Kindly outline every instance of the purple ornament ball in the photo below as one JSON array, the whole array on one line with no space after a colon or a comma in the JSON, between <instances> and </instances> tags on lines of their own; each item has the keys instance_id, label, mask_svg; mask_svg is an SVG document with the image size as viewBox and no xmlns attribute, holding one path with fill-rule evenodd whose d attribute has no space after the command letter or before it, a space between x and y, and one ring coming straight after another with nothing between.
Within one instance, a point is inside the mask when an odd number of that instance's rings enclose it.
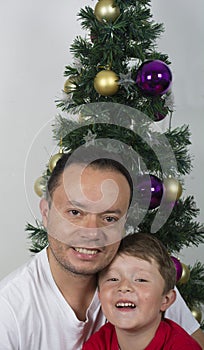
<instances>
[{"instance_id":1,"label":"purple ornament ball","mask_svg":"<svg viewBox=\"0 0 204 350\"><path fill-rule=\"evenodd\" d=\"M180 279L182 275L182 265L180 261L178 261L180 260L174 257L172 255L171 258L174 263L176 270L176 281L178 282Z\"/></svg>"},{"instance_id":2,"label":"purple ornament ball","mask_svg":"<svg viewBox=\"0 0 204 350\"><path fill-rule=\"evenodd\" d=\"M157 122L161 121L162 120L167 116L161 113L158 112L154 114L154 121Z\"/></svg>"},{"instance_id":3,"label":"purple ornament ball","mask_svg":"<svg viewBox=\"0 0 204 350\"><path fill-rule=\"evenodd\" d=\"M156 96L161 95L165 93L169 90L172 80L172 74L167 64L159 60L152 60L144 62L140 67L139 67L136 78L136 83L137 85L145 95Z\"/></svg>"},{"instance_id":4,"label":"purple ornament ball","mask_svg":"<svg viewBox=\"0 0 204 350\"><path fill-rule=\"evenodd\" d=\"M136 184L137 197L138 205L143 208L153 209L157 208L160 204L162 198L163 192L163 184L161 180L157 177L154 175L149 175L145 174L147 175L142 175L137 178L137 186Z\"/></svg>"}]
</instances>

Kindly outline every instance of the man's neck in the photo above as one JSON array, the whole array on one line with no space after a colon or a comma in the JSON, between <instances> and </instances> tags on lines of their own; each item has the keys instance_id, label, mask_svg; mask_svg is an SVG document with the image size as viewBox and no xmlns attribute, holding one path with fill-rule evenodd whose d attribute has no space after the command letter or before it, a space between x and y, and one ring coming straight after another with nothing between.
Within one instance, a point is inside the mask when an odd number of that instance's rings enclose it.
<instances>
[{"instance_id":1,"label":"man's neck","mask_svg":"<svg viewBox=\"0 0 204 350\"><path fill-rule=\"evenodd\" d=\"M55 282L58 288L67 302L75 313L77 318L82 321L85 321L86 317L86 312L92 300L95 293L97 284L95 275L92 276L88 275L85 276L83 275L73 273L61 267L53 258L52 254L50 254L48 249L48 258L52 275Z\"/></svg>"}]
</instances>

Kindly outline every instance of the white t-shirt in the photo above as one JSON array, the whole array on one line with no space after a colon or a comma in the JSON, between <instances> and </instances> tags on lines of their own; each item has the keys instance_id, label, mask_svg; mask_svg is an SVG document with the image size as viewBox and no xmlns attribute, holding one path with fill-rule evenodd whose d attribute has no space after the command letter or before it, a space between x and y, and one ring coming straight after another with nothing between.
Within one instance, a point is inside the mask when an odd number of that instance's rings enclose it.
<instances>
[{"instance_id":1,"label":"white t-shirt","mask_svg":"<svg viewBox=\"0 0 204 350\"><path fill-rule=\"evenodd\" d=\"M96 292L90 305L87 311L86 322L79 321L72 309L66 301L54 282L49 265L46 249L43 249L40 253L36 254L28 263L4 279L0 284L0 350L80 350L84 341L104 324L105 320L101 310L99 300Z\"/></svg>"},{"instance_id":2,"label":"white t-shirt","mask_svg":"<svg viewBox=\"0 0 204 350\"><path fill-rule=\"evenodd\" d=\"M80 350L84 341L101 326L105 322L105 318L102 314L98 297L96 292L88 309L85 322L78 320L72 309L66 301L57 287L53 279L48 261L46 249L43 249L40 253L36 254L30 261L0 282L0 350ZM194 318L179 294L177 300L168 311L166 316L174 320L182 326L190 334L199 328L199 324Z\"/></svg>"}]
</instances>

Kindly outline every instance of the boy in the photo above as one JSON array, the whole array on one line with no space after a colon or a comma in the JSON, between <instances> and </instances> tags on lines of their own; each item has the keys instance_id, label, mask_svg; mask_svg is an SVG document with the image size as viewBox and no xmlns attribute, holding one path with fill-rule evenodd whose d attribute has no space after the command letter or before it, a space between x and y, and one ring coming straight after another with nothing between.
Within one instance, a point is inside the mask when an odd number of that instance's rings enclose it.
<instances>
[{"instance_id":1,"label":"boy","mask_svg":"<svg viewBox=\"0 0 204 350\"><path fill-rule=\"evenodd\" d=\"M174 302L176 297L174 287L176 280L176 271L173 263L167 251L161 242L151 235L145 234L134 234L123 239L116 256L109 266L99 273L99 296L104 314L109 322L106 324L87 341L83 346L83 350L97 349L112 350L148 350L152 349L157 350L162 349L197 350L201 349L200 345L179 326L174 322L163 317L164 311Z\"/></svg>"}]
</instances>

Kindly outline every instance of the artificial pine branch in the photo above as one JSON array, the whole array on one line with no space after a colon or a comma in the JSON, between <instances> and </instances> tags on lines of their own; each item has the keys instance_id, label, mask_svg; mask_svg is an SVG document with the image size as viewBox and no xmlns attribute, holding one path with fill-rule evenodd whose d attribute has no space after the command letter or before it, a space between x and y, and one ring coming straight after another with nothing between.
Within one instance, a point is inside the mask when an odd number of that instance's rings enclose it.
<instances>
[{"instance_id":1,"label":"artificial pine branch","mask_svg":"<svg viewBox=\"0 0 204 350\"><path fill-rule=\"evenodd\" d=\"M32 244L29 250L34 253L38 253L39 252L44 248L45 248L48 243L47 238L47 233L41 223L37 220L36 221L36 226L31 225L33 224L27 223L25 230L25 231L30 232L28 236L29 239L31 239Z\"/></svg>"},{"instance_id":2,"label":"artificial pine branch","mask_svg":"<svg viewBox=\"0 0 204 350\"><path fill-rule=\"evenodd\" d=\"M199 209L196 208L194 199L192 196L188 196L186 199L182 200L180 199L175 205L169 217L163 226L155 234L159 240L160 239L163 242L170 252L179 252L183 247L197 246L202 243L204 243L204 229L203 225L195 221L195 219L199 214ZM151 226L157 212L157 209L152 211L148 211L144 219L139 226L139 231L144 232L151 232Z\"/></svg>"},{"instance_id":3,"label":"artificial pine branch","mask_svg":"<svg viewBox=\"0 0 204 350\"><path fill-rule=\"evenodd\" d=\"M200 310L202 310L202 307L204 299L204 265L197 261L193 266L187 265L189 266L187 266L190 271L190 277L187 283L183 284L177 283L177 287L187 304L190 309L192 309L195 307L199 309ZM204 329L204 321L202 321L200 325L201 329Z\"/></svg>"},{"instance_id":4,"label":"artificial pine branch","mask_svg":"<svg viewBox=\"0 0 204 350\"><path fill-rule=\"evenodd\" d=\"M184 284L179 284L178 282L177 286L180 292L191 309L193 306L200 307L200 306L203 302L204 298L204 264L199 263L201 262L197 262L192 266L188 266L188 267L190 271L190 277L188 282Z\"/></svg>"},{"instance_id":5,"label":"artificial pine branch","mask_svg":"<svg viewBox=\"0 0 204 350\"><path fill-rule=\"evenodd\" d=\"M84 143L84 137L87 133L89 129L96 134L96 139L104 138L115 139L120 141L130 146L144 159L146 167L152 172L156 174L162 174L163 177L165 176L172 175L178 176L178 172L182 174L190 173L191 167L191 160L188 151L189 142L188 137L189 130L187 126L184 126L168 132L164 134L170 143L177 162L178 171L173 169L171 174L165 174L161 172L161 167L156 154L162 154L161 157L162 162L170 162L171 158L169 154L170 159L168 159L168 154L160 152L160 151L164 145L158 142L158 144L154 146L156 153L151 148L144 140L143 138L137 135L129 128L126 129L118 125L112 125L111 120L107 120L107 123L98 123L96 126L95 122L85 125L72 121L66 120L66 118L58 118L57 126L58 125L54 131L55 138L58 139L64 135L62 142L65 149L75 149ZM144 133L148 132L145 128L144 129ZM156 131L154 135L157 135Z\"/></svg>"}]
</instances>

